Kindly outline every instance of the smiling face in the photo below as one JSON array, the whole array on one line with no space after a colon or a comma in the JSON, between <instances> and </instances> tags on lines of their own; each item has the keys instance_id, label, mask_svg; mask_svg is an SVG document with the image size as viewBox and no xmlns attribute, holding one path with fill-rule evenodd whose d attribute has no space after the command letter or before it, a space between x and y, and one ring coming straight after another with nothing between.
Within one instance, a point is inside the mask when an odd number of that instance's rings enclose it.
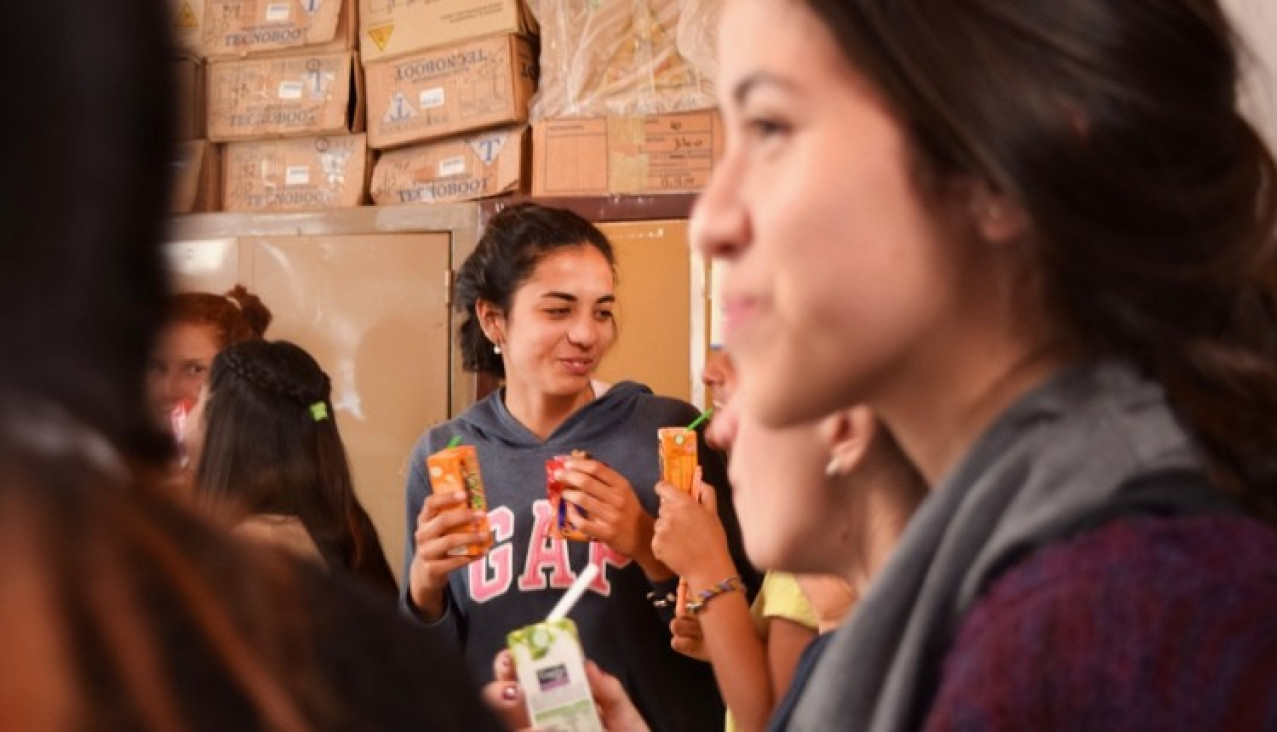
<instances>
[{"instance_id":1,"label":"smiling face","mask_svg":"<svg viewBox=\"0 0 1277 732\"><path fill-rule=\"evenodd\" d=\"M170 415L178 402L185 402L188 408L194 406L207 379L212 362L219 349L214 330L208 326L186 323L176 323L165 329L158 338L148 366L147 385L150 410L157 425L170 430Z\"/></svg>"},{"instance_id":2,"label":"smiling face","mask_svg":"<svg viewBox=\"0 0 1277 732\"><path fill-rule=\"evenodd\" d=\"M927 369L940 365L951 314L960 311L972 266L956 230L967 223L954 207L922 193L906 137L880 96L845 60L826 29L804 4L795 0L727 0L720 30L720 101L729 136L725 154L694 212L693 243L705 254L730 261L723 299L727 344L741 375L740 394L745 409L769 425L793 425L930 377Z\"/></svg>"},{"instance_id":3,"label":"smiling face","mask_svg":"<svg viewBox=\"0 0 1277 732\"><path fill-rule=\"evenodd\" d=\"M514 293L508 314L493 310L480 318L490 339L501 346L505 367L507 392L516 399L573 398L588 390L591 377L615 341L615 283L612 270L606 258L594 246L583 245L556 249L538 262L531 275Z\"/></svg>"}]
</instances>

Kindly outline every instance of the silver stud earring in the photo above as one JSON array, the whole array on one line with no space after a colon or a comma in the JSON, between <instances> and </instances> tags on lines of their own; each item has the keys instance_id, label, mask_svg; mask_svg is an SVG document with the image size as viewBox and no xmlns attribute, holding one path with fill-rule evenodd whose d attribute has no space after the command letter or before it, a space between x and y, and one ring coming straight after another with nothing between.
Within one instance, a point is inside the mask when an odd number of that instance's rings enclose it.
<instances>
[{"instance_id":1,"label":"silver stud earring","mask_svg":"<svg viewBox=\"0 0 1277 732\"><path fill-rule=\"evenodd\" d=\"M841 473L842 469L840 462L836 456L831 456L831 457L824 470L826 477L834 478Z\"/></svg>"},{"instance_id":2,"label":"silver stud earring","mask_svg":"<svg viewBox=\"0 0 1277 732\"><path fill-rule=\"evenodd\" d=\"M495 343L493 345L493 354L499 355L502 353L501 346Z\"/></svg>"}]
</instances>

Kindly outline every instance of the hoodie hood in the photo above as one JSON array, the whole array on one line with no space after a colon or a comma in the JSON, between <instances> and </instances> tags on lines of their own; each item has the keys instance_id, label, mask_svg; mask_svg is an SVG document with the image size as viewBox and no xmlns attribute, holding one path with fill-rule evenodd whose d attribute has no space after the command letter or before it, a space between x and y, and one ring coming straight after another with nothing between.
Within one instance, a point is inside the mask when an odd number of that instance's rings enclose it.
<instances>
[{"instance_id":1,"label":"hoodie hood","mask_svg":"<svg viewBox=\"0 0 1277 732\"><path fill-rule=\"evenodd\" d=\"M631 418L643 398L653 394L646 385L630 381L625 381L614 385L571 415L553 433L543 440L533 433L509 412L504 402L505 386L494 392L456 419L453 424L459 427L464 443L494 443L510 447L542 447L561 448L565 452L596 441L616 430Z\"/></svg>"}]
</instances>

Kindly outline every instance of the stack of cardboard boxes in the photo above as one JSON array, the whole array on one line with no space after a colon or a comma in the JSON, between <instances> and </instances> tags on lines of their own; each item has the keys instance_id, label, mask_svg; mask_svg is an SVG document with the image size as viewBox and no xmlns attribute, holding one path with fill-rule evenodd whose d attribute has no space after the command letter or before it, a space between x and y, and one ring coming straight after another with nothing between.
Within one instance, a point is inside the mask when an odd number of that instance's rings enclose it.
<instances>
[{"instance_id":1,"label":"stack of cardboard boxes","mask_svg":"<svg viewBox=\"0 0 1277 732\"><path fill-rule=\"evenodd\" d=\"M703 187L721 149L722 134L705 78L670 50L681 0L558 0L540 3L541 13L554 12L554 37L537 44L537 23L521 0L171 0L182 56L173 63L181 98L175 212L298 210L360 205L371 201L381 205L462 201L509 193L561 196L695 191ZM538 67L551 70L541 91L537 90ZM654 91L659 104L643 106ZM530 108L539 121L529 129Z\"/></svg>"},{"instance_id":2,"label":"stack of cardboard boxes","mask_svg":"<svg viewBox=\"0 0 1277 732\"><path fill-rule=\"evenodd\" d=\"M525 190L528 108L536 83L536 60L530 34L535 29L520 0L360 0L360 37L368 95L367 126L370 147L380 152L371 183L371 196L377 204L425 203L468 200Z\"/></svg>"},{"instance_id":3,"label":"stack of cardboard boxes","mask_svg":"<svg viewBox=\"0 0 1277 732\"><path fill-rule=\"evenodd\" d=\"M206 58L207 130L209 141L226 144L222 153L222 207L228 211L274 211L359 205L365 201L369 156L363 129L362 97L355 42L357 27L354 0L204 0L201 49Z\"/></svg>"},{"instance_id":4,"label":"stack of cardboard boxes","mask_svg":"<svg viewBox=\"0 0 1277 732\"><path fill-rule=\"evenodd\" d=\"M202 59L200 30L203 8L203 0L178 0L173 3L172 12L176 24L175 37L179 54L171 63L177 106L175 118L177 145L173 162L174 185L170 208L175 214L218 210L219 206L220 180L216 147L206 140L204 77L205 67Z\"/></svg>"}]
</instances>

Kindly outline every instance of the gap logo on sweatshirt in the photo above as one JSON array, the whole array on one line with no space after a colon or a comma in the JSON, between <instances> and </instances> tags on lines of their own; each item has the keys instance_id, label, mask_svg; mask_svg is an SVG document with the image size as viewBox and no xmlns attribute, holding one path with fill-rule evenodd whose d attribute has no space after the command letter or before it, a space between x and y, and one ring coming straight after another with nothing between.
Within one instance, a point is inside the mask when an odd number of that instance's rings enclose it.
<instances>
[{"instance_id":1,"label":"gap logo on sweatshirt","mask_svg":"<svg viewBox=\"0 0 1277 732\"><path fill-rule=\"evenodd\" d=\"M494 545L482 559L468 565L469 594L472 601L483 603L505 594L516 581L519 591L566 590L578 576L571 569L568 559L568 544L565 540L553 538L549 532L555 518L549 500L539 499L532 504L534 526L528 537L528 544L524 562L516 577L512 539L514 533L515 515L509 507L501 506L489 511L488 518L494 537ZM608 566L622 568L630 564L631 560L600 542L589 542L589 562L599 566L600 571L588 589L605 597L611 595L612 589L607 573Z\"/></svg>"}]
</instances>

